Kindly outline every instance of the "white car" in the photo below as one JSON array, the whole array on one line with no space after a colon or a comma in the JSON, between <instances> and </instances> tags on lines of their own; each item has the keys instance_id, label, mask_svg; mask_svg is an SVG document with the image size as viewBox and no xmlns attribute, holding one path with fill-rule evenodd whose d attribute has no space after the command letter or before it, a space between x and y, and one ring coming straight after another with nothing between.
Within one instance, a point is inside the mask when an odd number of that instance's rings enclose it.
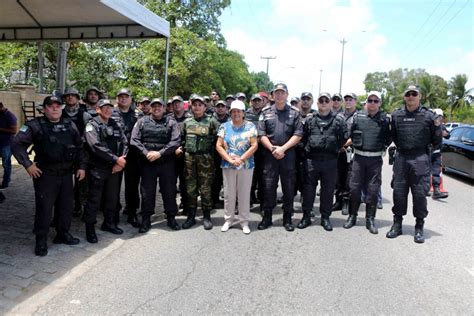
<instances>
[{"instance_id":1,"label":"white car","mask_svg":"<svg viewBox=\"0 0 474 316\"><path fill-rule=\"evenodd\" d=\"M464 124L457 122L448 122L450 123L446 123L445 126L448 132L451 132L452 129L456 127L464 125Z\"/></svg>"}]
</instances>

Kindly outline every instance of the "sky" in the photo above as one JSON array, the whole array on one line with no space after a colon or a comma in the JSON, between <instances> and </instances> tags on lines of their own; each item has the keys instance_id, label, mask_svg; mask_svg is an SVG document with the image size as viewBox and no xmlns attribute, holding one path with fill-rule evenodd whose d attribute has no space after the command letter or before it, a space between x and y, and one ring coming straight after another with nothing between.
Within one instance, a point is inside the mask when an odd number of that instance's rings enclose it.
<instances>
[{"instance_id":1,"label":"sky","mask_svg":"<svg viewBox=\"0 0 474 316\"><path fill-rule=\"evenodd\" d=\"M464 73L469 77L467 88L474 88L474 0L338 0L326 0L322 1L308 0L232 0L231 6L225 9L220 18L222 32L226 40L228 49L236 51L243 55L250 71L257 72L266 71L267 61L260 57L277 57L269 61L269 76L274 83L283 82L288 85L290 96L299 96L304 90L318 95L319 90L334 93L339 91L343 40L345 39L341 93L355 92L360 95L366 93L363 82L367 73L377 71L386 72L400 68L421 68L433 75L438 75L448 80L457 74Z\"/></svg>"}]
</instances>

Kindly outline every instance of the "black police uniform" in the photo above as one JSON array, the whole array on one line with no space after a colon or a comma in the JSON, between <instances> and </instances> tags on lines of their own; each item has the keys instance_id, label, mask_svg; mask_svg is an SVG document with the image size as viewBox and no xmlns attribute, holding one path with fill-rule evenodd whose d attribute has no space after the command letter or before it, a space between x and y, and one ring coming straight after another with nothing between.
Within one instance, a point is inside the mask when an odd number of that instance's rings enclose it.
<instances>
[{"instance_id":1,"label":"black police uniform","mask_svg":"<svg viewBox=\"0 0 474 316\"><path fill-rule=\"evenodd\" d=\"M295 148L296 156L296 169L295 192L295 197L297 194L300 190L302 196L303 191L304 179L304 162L305 156L304 143L300 142ZM310 109L309 113L305 114L301 111L300 112L302 122L303 126L307 121L311 120L312 117L317 114L317 111L313 109Z\"/></svg>"},{"instance_id":2,"label":"black police uniform","mask_svg":"<svg viewBox=\"0 0 474 316\"><path fill-rule=\"evenodd\" d=\"M217 208L217 205L221 203L220 196L220 192L222 188L223 184L223 175L221 165L222 159L219 153L214 148L213 158L214 164L215 176L212 183L212 194L213 208ZM215 111L213 117L219 122L219 126L224 123L230 120L230 116L227 112L223 118L219 118Z\"/></svg>"},{"instance_id":3,"label":"black police uniform","mask_svg":"<svg viewBox=\"0 0 474 316\"><path fill-rule=\"evenodd\" d=\"M140 204L139 188L140 178L140 170L138 162L139 153L134 146L129 146L127 157L127 163L124 171L119 173L121 178L124 176L125 180L125 207L123 211L124 214L129 215L127 220L132 226L137 227L139 226L136 216L137 210ZM137 121L137 116L134 105L132 105L127 112L123 112L117 107L114 108L111 118L114 119L123 130L129 144L130 144L131 133L134 126ZM121 210L120 199L120 195L118 195L119 200L118 209ZM118 222L118 217L114 220ZM122 180L120 180L121 185Z\"/></svg>"},{"instance_id":4,"label":"black police uniform","mask_svg":"<svg viewBox=\"0 0 474 316\"><path fill-rule=\"evenodd\" d=\"M333 206L333 210L338 210L342 209L344 215L347 215L349 200L349 183L351 175L351 165L352 167L351 159L352 145L350 145L345 147L345 151L339 153L337 163L337 171L336 190L335 194L336 200ZM347 130L350 131L353 121L354 116L357 111L354 111L350 113L348 111L338 112L338 113L345 121L347 126Z\"/></svg>"},{"instance_id":5,"label":"black police uniform","mask_svg":"<svg viewBox=\"0 0 474 316\"><path fill-rule=\"evenodd\" d=\"M51 122L45 116L26 122L12 141L12 152L19 163L27 169L34 163L29 159L27 151L29 146L33 143L35 154L35 163L42 172L41 177L33 179L35 198L36 211L33 231L36 236L37 243L36 254L42 256L47 255L47 246L46 242L54 206L57 219L55 226L57 233L54 243L76 244L80 241L69 234L73 207L73 170L78 169L86 170L87 164L83 149L83 144L80 133L74 123L70 119L62 118L57 122Z\"/></svg>"},{"instance_id":6,"label":"black police uniform","mask_svg":"<svg viewBox=\"0 0 474 316\"><path fill-rule=\"evenodd\" d=\"M413 198L413 214L416 218L415 233L415 242L421 243L424 242L423 231L424 219L428 214L426 196L429 190L430 162L430 158L429 147L438 148L442 141L442 132L440 120L437 115L425 107L420 105L417 109L412 112L408 111L405 106L398 109L393 112L391 126L392 138L397 148L393 169L393 178L392 183L394 204L392 210L394 217L394 223L391 229L387 234L387 238L394 238L402 234L402 223L403 217L407 212L407 201L409 189L411 190Z\"/></svg>"},{"instance_id":7,"label":"black police uniform","mask_svg":"<svg viewBox=\"0 0 474 316\"><path fill-rule=\"evenodd\" d=\"M184 153L179 156L175 156L175 168L176 180L180 179L179 180L179 191L181 199L181 202L178 208L183 208L183 215L186 215L187 208L186 201L187 197L185 179L185 175L184 171L185 167L184 158ZM187 111L180 117L178 117L174 114L168 114L175 119L178 124L180 130L181 140L180 144L184 142L183 136L183 132L184 121L188 118L193 116Z\"/></svg>"},{"instance_id":8,"label":"black police uniform","mask_svg":"<svg viewBox=\"0 0 474 316\"><path fill-rule=\"evenodd\" d=\"M295 178L295 149L292 147L286 151L283 159L278 160L273 156L271 151L265 149L263 174L264 184L263 217L262 221L257 228L264 229L272 225L272 212L276 205L277 197L277 188L279 177L281 182L283 194L283 225L291 228L286 230L292 230L293 228L291 221L293 210ZM299 110L295 107L285 104L284 110L278 110L275 105L268 106L263 109L259 119L258 128L258 136L267 136L271 144L277 146L281 146L288 142L292 136L303 136L303 127L300 116Z\"/></svg>"},{"instance_id":9,"label":"black police uniform","mask_svg":"<svg viewBox=\"0 0 474 316\"><path fill-rule=\"evenodd\" d=\"M437 148L433 148L431 156L431 184L433 188L433 192L432 197L434 199L440 199L449 197L447 192L441 192L440 188L441 182L442 163L441 150L441 143ZM441 124L442 132L446 132L449 134L444 124ZM441 120L441 116L439 119Z\"/></svg>"},{"instance_id":10,"label":"black police uniform","mask_svg":"<svg viewBox=\"0 0 474 316\"><path fill-rule=\"evenodd\" d=\"M142 220L142 225L139 232L146 232L151 228L150 217L154 212L156 200L157 177L159 177L159 184L164 206L164 210L167 217L169 227L176 230L180 228L175 219L178 208L176 202L176 178L174 160L174 152L179 146L181 141L179 125L171 115L163 116L160 120L156 120L150 115L140 119L132 130L131 141L131 145L138 149L140 156L139 164L141 171L141 179L140 188L142 200L142 206L141 210ZM152 162L145 158L149 151L157 151L161 154L160 158Z\"/></svg>"},{"instance_id":11,"label":"black police uniform","mask_svg":"<svg viewBox=\"0 0 474 316\"><path fill-rule=\"evenodd\" d=\"M331 213L334 189L336 184L337 162L338 152L347 140L348 136L347 126L342 116L330 112L325 117L318 113L309 120L305 122L304 129L305 157L304 166L305 174L303 190L303 200L302 205L303 217L297 228L304 228L311 224L310 218L315 198L317 183L321 181L320 207L321 219L321 225L328 231L332 230L332 226L329 220Z\"/></svg>"},{"instance_id":12,"label":"black police uniform","mask_svg":"<svg viewBox=\"0 0 474 316\"><path fill-rule=\"evenodd\" d=\"M366 188L366 196L365 200L366 208L366 226L369 231L374 234L378 233L374 223L378 198L378 193L380 189L382 178L381 174L383 162L382 156L384 155L386 148L391 144L390 123L389 115L382 111L378 111L375 115L371 116L365 111L361 111L354 115L354 121L350 133L354 149L354 158L352 164L352 171L350 181L350 196L349 217L347 221L344 225L344 228L350 228L355 225L358 211L360 205L361 193L362 188Z\"/></svg>"},{"instance_id":13,"label":"black police uniform","mask_svg":"<svg viewBox=\"0 0 474 316\"><path fill-rule=\"evenodd\" d=\"M105 124L99 116L89 121L86 127L84 135L89 153L90 170L88 170L89 192L88 198L84 212L83 220L86 224L86 237L88 241L92 243L97 242L94 226L97 221L96 217L103 200L104 222L101 229L116 234L121 234L123 231L116 226L115 218L117 217L118 209L117 205L120 188L121 176L121 172L112 173L112 169L119 157L128 155L128 142L126 137L119 125L111 118Z\"/></svg>"},{"instance_id":14,"label":"black police uniform","mask_svg":"<svg viewBox=\"0 0 474 316\"><path fill-rule=\"evenodd\" d=\"M80 133L81 137L83 137L86 123L93 117L87 112L84 106L78 106L76 111L72 112L67 111L65 107L62 113L62 117L70 119L76 126ZM82 209L87 199L87 193L88 189L86 180L80 181L76 178L74 180L74 208L73 215L78 217L82 213Z\"/></svg>"},{"instance_id":15,"label":"black police uniform","mask_svg":"<svg viewBox=\"0 0 474 316\"><path fill-rule=\"evenodd\" d=\"M263 146L259 145L254 155L254 168L252 180L251 193L251 203L253 204L260 203L260 210L263 211L262 207L264 194L263 170L264 162L264 154L266 150ZM245 113L245 120L251 122L258 128L258 123L260 115L262 110L256 112L253 108L249 108Z\"/></svg>"}]
</instances>

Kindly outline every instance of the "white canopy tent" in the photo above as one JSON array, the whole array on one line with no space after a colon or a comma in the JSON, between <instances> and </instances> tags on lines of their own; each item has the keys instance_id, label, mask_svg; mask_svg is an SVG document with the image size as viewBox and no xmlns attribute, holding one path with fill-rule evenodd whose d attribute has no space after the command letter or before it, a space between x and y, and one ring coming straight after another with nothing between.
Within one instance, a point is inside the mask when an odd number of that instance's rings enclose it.
<instances>
[{"instance_id":1,"label":"white canopy tent","mask_svg":"<svg viewBox=\"0 0 474 316\"><path fill-rule=\"evenodd\" d=\"M165 74L164 91L166 99L170 31L169 22L145 8L134 0L0 0L0 42L31 41L39 42L46 41L57 41L61 42L82 41L123 40L161 38L166 38ZM58 65L64 73L62 80L65 80L65 60ZM58 70L58 82L61 76Z\"/></svg>"}]
</instances>

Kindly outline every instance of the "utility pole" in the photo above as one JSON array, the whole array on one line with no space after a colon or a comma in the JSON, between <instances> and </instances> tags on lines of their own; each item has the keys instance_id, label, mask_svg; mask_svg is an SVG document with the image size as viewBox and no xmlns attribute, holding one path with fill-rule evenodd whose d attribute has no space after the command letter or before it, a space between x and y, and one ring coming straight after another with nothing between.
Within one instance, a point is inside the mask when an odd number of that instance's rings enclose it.
<instances>
[{"instance_id":1,"label":"utility pole","mask_svg":"<svg viewBox=\"0 0 474 316\"><path fill-rule=\"evenodd\" d=\"M339 93L341 94L342 84L343 67L344 55L344 47L347 42L344 37L341 42L342 46L342 51L341 62L340 79Z\"/></svg>"},{"instance_id":2,"label":"utility pole","mask_svg":"<svg viewBox=\"0 0 474 316\"><path fill-rule=\"evenodd\" d=\"M323 69L320 69L320 73L319 84L319 91L318 95L321 94L322 77L322 75Z\"/></svg>"},{"instance_id":3,"label":"utility pole","mask_svg":"<svg viewBox=\"0 0 474 316\"><path fill-rule=\"evenodd\" d=\"M269 69L269 60L272 59L276 59L276 56L265 56L267 57L261 56L261 59L265 59L267 60L266 73L268 77Z\"/></svg>"}]
</instances>

